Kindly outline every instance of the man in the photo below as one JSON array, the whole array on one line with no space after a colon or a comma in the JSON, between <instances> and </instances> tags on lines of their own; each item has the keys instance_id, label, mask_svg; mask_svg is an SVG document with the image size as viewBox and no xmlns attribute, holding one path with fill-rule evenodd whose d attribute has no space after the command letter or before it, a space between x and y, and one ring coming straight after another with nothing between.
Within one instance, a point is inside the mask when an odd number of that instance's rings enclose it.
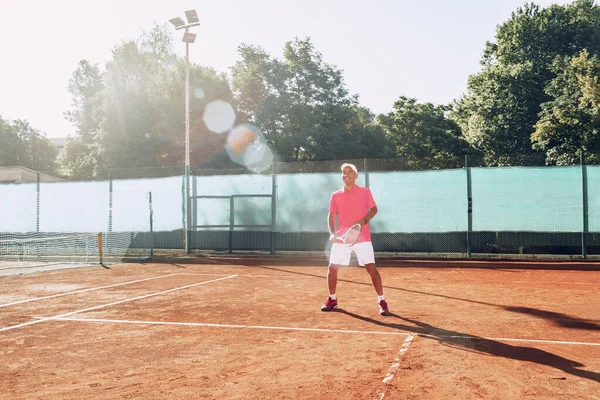
<instances>
[{"instance_id":1,"label":"man","mask_svg":"<svg viewBox=\"0 0 600 400\"><path fill-rule=\"evenodd\" d=\"M331 250L327 277L329 292L329 296L320 310L329 312L338 306L336 290L338 271L341 265L349 265L351 255L354 251L360 265L365 267L370 276L377 295L380 315L389 315L388 305L384 298L382 280L378 270L375 264L373 247L371 241L369 222L377 212L377 207L369 188L359 186L355 184L358 174L357 168L352 164L344 163L341 167L344 186L341 190L334 192L331 197L329 208L328 223L330 235L330 240L333 244ZM360 237L355 244L349 247L336 241L336 237L341 235L357 222L362 226ZM338 226L336 232L336 215L338 219Z\"/></svg>"}]
</instances>

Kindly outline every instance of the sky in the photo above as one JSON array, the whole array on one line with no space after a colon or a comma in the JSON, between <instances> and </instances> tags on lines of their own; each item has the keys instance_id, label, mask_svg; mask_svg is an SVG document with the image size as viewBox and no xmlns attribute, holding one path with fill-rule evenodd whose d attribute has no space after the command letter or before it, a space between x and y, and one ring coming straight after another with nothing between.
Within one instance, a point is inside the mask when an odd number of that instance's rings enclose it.
<instances>
[{"instance_id":1,"label":"sky","mask_svg":"<svg viewBox=\"0 0 600 400\"><path fill-rule=\"evenodd\" d=\"M67 88L69 80L79 61L85 59L102 67L112 58L111 51L125 41L135 39L155 25L167 24L175 39L175 54L184 57L185 45L168 20L174 17L185 17L184 10L197 10L201 25L191 30L197 34L196 42L190 46L190 62L227 73L238 59L237 48L242 43L261 47L273 57L282 59L285 42L295 39L310 37L316 50L321 53L325 62L341 69L350 94L359 94L359 103L375 113L388 113L400 95L415 98L420 102L446 104L461 97L466 90L468 77L481 70L480 61L486 41L494 41L497 26L510 18L512 12L526 2L517 0L327 0L99 0L20 0L0 0L0 117L6 120L25 120L49 138L75 136L77 131L62 116L71 106L71 96ZM571 3L559 0L536 0L540 6Z\"/></svg>"}]
</instances>

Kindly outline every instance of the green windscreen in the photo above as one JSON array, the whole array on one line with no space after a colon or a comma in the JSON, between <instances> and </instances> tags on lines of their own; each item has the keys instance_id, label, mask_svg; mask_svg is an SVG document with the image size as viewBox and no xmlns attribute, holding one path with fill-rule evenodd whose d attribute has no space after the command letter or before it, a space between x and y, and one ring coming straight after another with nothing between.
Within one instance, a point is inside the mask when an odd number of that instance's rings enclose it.
<instances>
[{"instance_id":1,"label":"green windscreen","mask_svg":"<svg viewBox=\"0 0 600 400\"><path fill-rule=\"evenodd\" d=\"M582 228L582 213L583 209L581 167L516 167L512 168L472 168L473 231L515 231L538 232L580 232Z\"/></svg>"}]
</instances>

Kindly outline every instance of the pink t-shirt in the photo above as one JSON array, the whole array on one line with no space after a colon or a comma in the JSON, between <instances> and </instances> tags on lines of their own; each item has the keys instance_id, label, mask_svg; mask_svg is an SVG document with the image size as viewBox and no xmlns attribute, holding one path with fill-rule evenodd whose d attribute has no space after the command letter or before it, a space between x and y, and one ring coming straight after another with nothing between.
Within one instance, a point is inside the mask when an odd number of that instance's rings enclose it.
<instances>
[{"instance_id":1,"label":"pink t-shirt","mask_svg":"<svg viewBox=\"0 0 600 400\"><path fill-rule=\"evenodd\" d=\"M368 211L376 205L371 192L369 188L359 186L355 185L351 191L347 191L343 188L333 193L330 200L329 211L332 215L337 215L338 219L338 225L336 235L341 235L347 231L352 225L366 216ZM361 234L357 242L358 243L371 241L371 237L369 224L365 224L362 228Z\"/></svg>"}]
</instances>

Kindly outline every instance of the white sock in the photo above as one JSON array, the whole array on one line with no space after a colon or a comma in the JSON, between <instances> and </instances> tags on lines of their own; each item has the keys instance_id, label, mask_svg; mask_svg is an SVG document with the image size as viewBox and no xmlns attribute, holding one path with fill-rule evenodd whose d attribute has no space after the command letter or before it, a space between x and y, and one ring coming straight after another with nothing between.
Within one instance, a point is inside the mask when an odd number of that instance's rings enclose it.
<instances>
[{"instance_id":1,"label":"white sock","mask_svg":"<svg viewBox=\"0 0 600 400\"><path fill-rule=\"evenodd\" d=\"M383 300L384 300L384 295L379 296L379 295L377 296L378 302L379 302Z\"/></svg>"},{"instance_id":2,"label":"white sock","mask_svg":"<svg viewBox=\"0 0 600 400\"><path fill-rule=\"evenodd\" d=\"M336 300L336 294L329 294L329 296L332 300Z\"/></svg>"}]
</instances>

